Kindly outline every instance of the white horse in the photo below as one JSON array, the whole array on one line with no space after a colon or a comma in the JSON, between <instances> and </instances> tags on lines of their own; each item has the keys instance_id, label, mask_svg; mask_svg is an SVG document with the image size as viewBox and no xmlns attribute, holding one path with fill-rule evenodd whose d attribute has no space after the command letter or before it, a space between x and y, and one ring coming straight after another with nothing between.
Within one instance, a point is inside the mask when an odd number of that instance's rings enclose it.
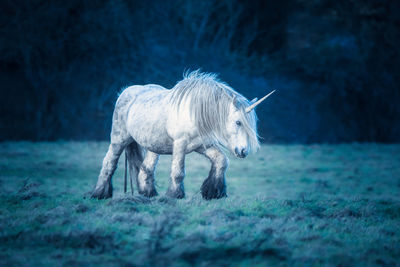
<instances>
[{"instance_id":1,"label":"white horse","mask_svg":"<svg viewBox=\"0 0 400 267\"><path fill-rule=\"evenodd\" d=\"M201 188L202 198L209 199L226 197L225 172L228 165L228 159L221 150L221 146L227 148L236 156L242 158L246 157L250 151L258 150L259 146L256 125L256 116L254 108L271 93L259 100L255 99L251 102L226 84L219 81L214 74L208 74L195 71L183 76L183 80L177 83L172 89L168 90L158 85L137 85L126 88L120 95L117 101L113 115L111 137L111 143L104 159L101 171L95 188L92 194L92 198L104 199L112 197L112 176L116 168L121 153L125 150L130 172L134 176L140 194L149 197L158 195L154 184L154 172L160 154L172 154L172 163L169 187L166 194L170 197L181 198L185 196L183 180L185 175L184 164L185 155L194 151L204 155L211 161L211 169Z\"/></svg>"}]
</instances>

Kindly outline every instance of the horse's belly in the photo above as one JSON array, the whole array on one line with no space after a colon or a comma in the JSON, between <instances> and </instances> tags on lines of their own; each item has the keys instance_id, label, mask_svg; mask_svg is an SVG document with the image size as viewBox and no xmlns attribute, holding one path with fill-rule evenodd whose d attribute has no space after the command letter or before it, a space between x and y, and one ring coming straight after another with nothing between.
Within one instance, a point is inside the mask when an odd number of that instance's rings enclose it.
<instances>
[{"instance_id":1,"label":"horse's belly","mask_svg":"<svg viewBox=\"0 0 400 267\"><path fill-rule=\"evenodd\" d=\"M141 146L146 149L158 154L172 154L173 146L173 140L166 135L162 134L163 133L158 134L154 134L156 133L150 131L146 131L147 134L133 132L132 135L133 139Z\"/></svg>"}]
</instances>

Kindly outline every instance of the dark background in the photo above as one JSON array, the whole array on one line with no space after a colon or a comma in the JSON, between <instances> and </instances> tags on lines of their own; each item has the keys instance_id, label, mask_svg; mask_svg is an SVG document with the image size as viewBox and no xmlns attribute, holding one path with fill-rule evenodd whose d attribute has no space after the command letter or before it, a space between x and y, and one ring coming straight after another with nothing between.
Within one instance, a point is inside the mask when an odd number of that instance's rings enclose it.
<instances>
[{"instance_id":1,"label":"dark background","mask_svg":"<svg viewBox=\"0 0 400 267\"><path fill-rule=\"evenodd\" d=\"M204 71L219 73L221 79L250 99L264 95L273 89L278 91L257 109L260 134L265 142L311 143L316 142L400 142L400 33L400 14L399 1L382 1L378 0L356 1L315 0L277 1L202 0L178 1L50 1L38 0L26 1L2 0L0 8L0 140L105 140L109 137L113 107L121 88L128 85L154 83L170 88L180 79L184 70L200 68Z\"/></svg>"}]
</instances>

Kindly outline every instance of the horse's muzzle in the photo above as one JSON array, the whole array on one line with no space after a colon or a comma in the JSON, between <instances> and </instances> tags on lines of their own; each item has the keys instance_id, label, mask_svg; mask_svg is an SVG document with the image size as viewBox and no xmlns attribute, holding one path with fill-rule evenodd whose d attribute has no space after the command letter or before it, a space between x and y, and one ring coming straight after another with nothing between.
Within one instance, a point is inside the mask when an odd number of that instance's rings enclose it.
<instances>
[{"instance_id":1,"label":"horse's muzzle","mask_svg":"<svg viewBox=\"0 0 400 267\"><path fill-rule=\"evenodd\" d=\"M240 158L244 158L246 157L248 153L246 149L244 149L244 148L239 151L239 150L236 146L234 153L235 151L235 156Z\"/></svg>"}]
</instances>

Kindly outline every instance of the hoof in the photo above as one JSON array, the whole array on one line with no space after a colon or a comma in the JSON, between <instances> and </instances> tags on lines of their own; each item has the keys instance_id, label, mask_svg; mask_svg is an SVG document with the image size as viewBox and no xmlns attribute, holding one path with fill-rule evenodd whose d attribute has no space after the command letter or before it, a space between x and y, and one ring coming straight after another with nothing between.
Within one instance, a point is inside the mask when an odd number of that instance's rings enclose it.
<instances>
[{"instance_id":1,"label":"hoof","mask_svg":"<svg viewBox=\"0 0 400 267\"><path fill-rule=\"evenodd\" d=\"M174 189L170 187L167 191L166 196L171 198L182 199L185 197L185 193L182 187L182 186L179 187L175 189L174 187Z\"/></svg>"},{"instance_id":2,"label":"hoof","mask_svg":"<svg viewBox=\"0 0 400 267\"><path fill-rule=\"evenodd\" d=\"M227 197L226 190L226 186L224 181L222 180L218 180L210 178L207 178L203 183L201 189L201 193L203 198L207 200L223 198L223 197Z\"/></svg>"},{"instance_id":3,"label":"hoof","mask_svg":"<svg viewBox=\"0 0 400 267\"><path fill-rule=\"evenodd\" d=\"M96 199L104 199L111 198L113 194L113 189L111 184L109 184L105 186L100 188L96 188L93 192L92 191L91 198Z\"/></svg>"},{"instance_id":4,"label":"hoof","mask_svg":"<svg viewBox=\"0 0 400 267\"><path fill-rule=\"evenodd\" d=\"M150 198L158 195L158 193L154 187L151 188L147 190L142 190L144 191L139 190L139 194L146 197Z\"/></svg>"}]
</instances>

